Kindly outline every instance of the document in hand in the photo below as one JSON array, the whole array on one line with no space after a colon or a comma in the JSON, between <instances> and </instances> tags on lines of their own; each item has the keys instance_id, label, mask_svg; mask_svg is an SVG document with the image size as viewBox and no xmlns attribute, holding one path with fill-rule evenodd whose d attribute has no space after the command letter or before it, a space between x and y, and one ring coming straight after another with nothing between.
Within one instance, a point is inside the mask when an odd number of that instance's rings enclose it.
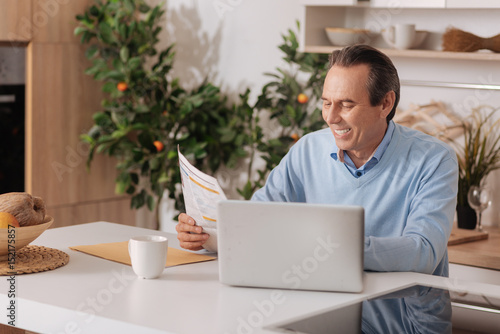
<instances>
[{"instance_id":1,"label":"document in hand","mask_svg":"<svg viewBox=\"0 0 500 334\"><path fill-rule=\"evenodd\" d=\"M182 188L186 209L186 213L194 219L199 226L203 227L205 233L209 233L210 237L203 247L209 251L217 252L217 231L216 227L217 217L217 203L221 200L226 200L226 197L218 182L215 178L200 171L192 165L189 162L181 153L178 148L179 161L182 183Z\"/></svg>"}]
</instances>

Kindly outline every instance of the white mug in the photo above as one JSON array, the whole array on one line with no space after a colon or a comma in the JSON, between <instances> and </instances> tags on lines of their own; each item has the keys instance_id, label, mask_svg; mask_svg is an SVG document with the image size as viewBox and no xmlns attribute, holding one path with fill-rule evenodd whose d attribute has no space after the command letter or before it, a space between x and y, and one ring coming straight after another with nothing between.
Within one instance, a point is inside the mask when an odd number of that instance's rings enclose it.
<instances>
[{"instance_id":1,"label":"white mug","mask_svg":"<svg viewBox=\"0 0 500 334\"><path fill-rule=\"evenodd\" d=\"M415 24L397 24L388 28L388 34L385 34L384 36L387 42L393 47L397 49L407 49L411 48L415 40L416 35Z\"/></svg>"},{"instance_id":2,"label":"white mug","mask_svg":"<svg viewBox=\"0 0 500 334\"><path fill-rule=\"evenodd\" d=\"M139 236L131 238L128 244L128 248L133 270L139 278L151 279L159 277L165 268L168 248L168 240L166 237L153 235L148 235L144 236Z\"/></svg>"}]
</instances>

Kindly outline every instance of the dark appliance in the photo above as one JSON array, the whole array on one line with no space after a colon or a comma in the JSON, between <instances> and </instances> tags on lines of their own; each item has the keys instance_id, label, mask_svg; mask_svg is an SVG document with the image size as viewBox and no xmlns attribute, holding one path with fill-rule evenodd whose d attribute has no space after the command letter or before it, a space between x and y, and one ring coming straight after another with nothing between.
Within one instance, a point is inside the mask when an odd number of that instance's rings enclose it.
<instances>
[{"instance_id":1,"label":"dark appliance","mask_svg":"<svg viewBox=\"0 0 500 334\"><path fill-rule=\"evenodd\" d=\"M13 192L23 192L25 187L24 181L25 163L25 85L0 85L0 193Z\"/></svg>"}]
</instances>

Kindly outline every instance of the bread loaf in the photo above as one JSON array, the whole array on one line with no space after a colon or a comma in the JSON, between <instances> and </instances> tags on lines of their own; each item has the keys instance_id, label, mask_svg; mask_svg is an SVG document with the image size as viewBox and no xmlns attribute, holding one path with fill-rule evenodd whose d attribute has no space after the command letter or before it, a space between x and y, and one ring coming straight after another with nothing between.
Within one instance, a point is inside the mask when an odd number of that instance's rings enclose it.
<instances>
[{"instance_id":1,"label":"bread loaf","mask_svg":"<svg viewBox=\"0 0 500 334\"><path fill-rule=\"evenodd\" d=\"M7 212L13 215L18 221L20 226L28 226L40 224L44 222L46 210L44 202L42 198L33 196L24 192L11 192L11 193L0 194L0 212Z\"/></svg>"}]
</instances>

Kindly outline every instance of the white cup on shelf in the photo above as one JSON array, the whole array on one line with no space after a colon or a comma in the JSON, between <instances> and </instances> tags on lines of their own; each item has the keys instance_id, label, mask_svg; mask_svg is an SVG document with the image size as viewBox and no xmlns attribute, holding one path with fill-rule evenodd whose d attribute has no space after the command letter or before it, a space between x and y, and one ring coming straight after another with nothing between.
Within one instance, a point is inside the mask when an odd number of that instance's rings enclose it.
<instances>
[{"instance_id":1,"label":"white cup on shelf","mask_svg":"<svg viewBox=\"0 0 500 334\"><path fill-rule=\"evenodd\" d=\"M407 49L411 48L414 43L416 35L415 24L395 24L395 25L388 27L388 29L383 32L383 36L386 42L392 47L398 49Z\"/></svg>"},{"instance_id":2,"label":"white cup on shelf","mask_svg":"<svg viewBox=\"0 0 500 334\"><path fill-rule=\"evenodd\" d=\"M133 270L138 277L146 279L153 279L159 277L165 268L168 248L168 240L166 237L154 235L147 235L145 236L139 236L131 238L128 244L128 248Z\"/></svg>"}]
</instances>

